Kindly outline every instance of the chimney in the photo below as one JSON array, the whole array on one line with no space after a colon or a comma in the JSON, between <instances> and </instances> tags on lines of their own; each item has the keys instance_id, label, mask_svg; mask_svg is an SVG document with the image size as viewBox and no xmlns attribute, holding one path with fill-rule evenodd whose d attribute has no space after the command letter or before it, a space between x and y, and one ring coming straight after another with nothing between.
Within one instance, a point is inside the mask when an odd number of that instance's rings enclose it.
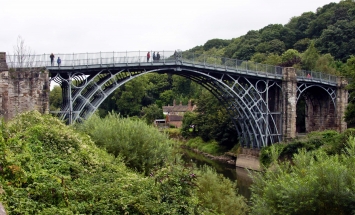
<instances>
[{"instance_id":1,"label":"chimney","mask_svg":"<svg viewBox=\"0 0 355 215\"><path fill-rule=\"evenodd\" d=\"M173 101L173 106L177 105L176 104L175 98Z\"/></svg>"}]
</instances>

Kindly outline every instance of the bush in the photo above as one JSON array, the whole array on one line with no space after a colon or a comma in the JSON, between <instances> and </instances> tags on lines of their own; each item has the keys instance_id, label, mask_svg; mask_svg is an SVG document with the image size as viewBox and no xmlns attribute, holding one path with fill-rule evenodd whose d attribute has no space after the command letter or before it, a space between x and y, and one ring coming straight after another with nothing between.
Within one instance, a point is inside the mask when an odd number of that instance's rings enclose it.
<instances>
[{"instance_id":1,"label":"bush","mask_svg":"<svg viewBox=\"0 0 355 215\"><path fill-rule=\"evenodd\" d=\"M263 174L256 174L253 176L252 195L251 199L252 205L252 210L251 214L296 214L327 214L342 215L355 213L355 181L353 180L355 176L355 157L355 138L351 138L348 147L344 149L345 154L331 156L327 154L321 149L308 152L304 149L294 156L292 165L288 162L274 163L273 168L269 169Z\"/></svg>"},{"instance_id":2,"label":"bush","mask_svg":"<svg viewBox=\"0 0 355 215\"><path fill-rule=\"evenodd\" d=\"M246 199L237 193L236 183L234 183L228 179L219 174L217 174L215 170L207 166L203 166L197 178L196 183L198 190L197 195L200 202L204 205L208 212L214 212L211 214L219 214L238 215L247 214L248 210L248 207L246 203Z\"/></svg>"},{"instance_id":3,"label":"bush","mask_svg":"<svg viewBox=\"0 0 355 215\"><path fill-rule=\"evenodd\" d=\"M190 139L186 142L186 146L187 146L191 148L197 149L203 152L205 152L212 155L220 155L224 153L226 149L218 145L219 144L215 141L204 142L202 138L200 137L195 137L197 138Z\"/></svg>"},{"instance_id":4,"label":"bush","mask_svg":"<svg viewBox=\"0 0 355 215\"><path fill-rule=\"evenodd\" d=\"M93 140L98 146L103 147L110 153L114 154L116 156L122 156L127 166L140 172L148 173L156 166L162 166L164 162L173 159L172 151L173 149L173 142L169 140L166 134L160 132L152 126L148 125L144 122L139 120L131 120L128 118L122 118L116 114L112 113L103 118L99 118L96 114L82 124L77 125L77 129L90 135Z\"/></svg>"},{"instance_id":5,"label":"bush","mask_svg":"<svg viewBox=\"0 0 355 215\"><path fill-rule=\"evenodd\" d=\"M198 198L196 182L198 175L193 168L182 165L178 159L171 161L167 160L163 167L152 169L151 174L146 177L127 168L120 157L116 158L96 146L88 135L81 133L69 126L64 125L61 121L48 115L42 115L37 112L22 113L11 121L0 125L0 201L4 206L8 214L158 214L206 214L206 201ZM103 132L101 137L105 139L107 135Z\"/></svg>"}]
</instances>

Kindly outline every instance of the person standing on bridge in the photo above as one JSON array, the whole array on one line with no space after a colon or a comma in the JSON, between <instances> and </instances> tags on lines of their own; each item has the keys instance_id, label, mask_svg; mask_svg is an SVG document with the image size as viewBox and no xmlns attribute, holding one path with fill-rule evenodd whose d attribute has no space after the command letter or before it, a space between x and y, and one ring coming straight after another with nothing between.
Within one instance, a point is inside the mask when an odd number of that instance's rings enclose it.
<instances>
[{"instance_id":1,"label":"person standing on bridge","mask_svg":"<svg viewBox=\"0 0 355 215\"><path fill-rule=\"evenodd\" d=\"M52 52L50 56L51 62L51 66L53 66L54 61L54 57L55 57L53 53Z\"/></svg>"},{"instance_id":2,"label":"person standing on bridge","mask_svg":"<svg viewBox=\"0 0 355 215\"><path fill-rule=\"evenodd\" d=\"M153 62L155 62L156 58L155 51L153 53Z\"/></svg>"},{"instance_id":3,"label":"person standing on bridge","mask_svg":"<svg viewBox=\"0 0 355 215\"><path fill-rule=\"evenodd\" d=\"M160 55L158 51L157 56L157 61L161 60L160 59Z\"/></svg>"},{"instance_id":4,"label":"person standing on bridge","mask_svg":"<svg viewBox=\"0 0 355 215\"><path fill-rule=\"evenodd\" d=\"M60 67L61 63L61 60L59 56L57 60L58 67Z\"/></svg>"},{"instance_id":5,"label":"person standing on bridge","mask_svg":"<svg viewBox=\"0 0 355 215\"><path fill-rule=\"evenodd\" d=\"M149 62L150 56L150 52L148 52L147 55L147 62Z\"/></svg>"}]
</instances>

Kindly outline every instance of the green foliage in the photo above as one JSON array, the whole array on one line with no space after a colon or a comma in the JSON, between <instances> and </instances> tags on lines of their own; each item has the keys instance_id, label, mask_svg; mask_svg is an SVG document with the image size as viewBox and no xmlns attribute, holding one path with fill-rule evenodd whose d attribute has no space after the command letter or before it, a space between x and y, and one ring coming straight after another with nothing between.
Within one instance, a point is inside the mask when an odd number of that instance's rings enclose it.
<instances>
[{"instance_id":1,"label":"green foliage","mask_svg":"<svg viewBox=\"0 0 355 215\"><path fill-rule=\"evenodd\" d=\"M181 132L179 128L167 128L169 129L165 129L164 132L166 132L169 137L169 138L174 139L181 139Z\"/></svg>"},{"instance_id":2,"label":"green foliage","mask_svg":"<svg viewBox=\"0 0 355 215\"><path fill-rule=\"evenodd\" d=\"M74 131L55 118L46 115L42 116L37 112L22 113L7 124L2 124L1 132L0 157L1 175L0 180L4 193L0 194L0 200L5 206L8 214L80 214L97 213L106 214L123 213L127 210L122 207L130 202L122 199L121 203L114 205L109 202L115 199L121 199L116 195L121 195L124 190L123 184L136 183L137 176L128 170L119 159L115 159L102 150L98 149L88 137ZM125 191L125 195L132 195Z\"/></svg>"},{"instance_id":3,"label":"green foliage","mask_svg":"<svg viewBox=\"0 0 355 215\"><path fill-rule=\"evenodd\" d=\"M217 214L240 215L247 214L248 208L245 198L237 195L237 191L236 184L220 175L216 173L216 171L210 167L206 166L203 166L198 177L197 176L196 184L198 188L197 193L198 198L204 206L205 204L206 212L202 214Z\"/></svg>"},{"instance_id":4,"label":"green foliage","mask_svg":"<svg viewBox=\"0 0 355 215\"><path fill-rule=\"evenodd\" d=\"M188 120L183 121L182 135L188 135L188 131L191 129L190 125L194 125L193 130L193 135L197 135L201 137L205 142L212 140L216 140L220 145L228 148L232 148L238 141L235 132L235 128L227 111L220 103L211 93L207 91L203 91L197 101L197 106L196 115L192 117L188 116Z\"/></svg>"},{"instance_id":5,"label":"green foliage","mask_svg":"<svg viewBox=\"0 0 355 215\"><path fill-rule=\"evenodd\" d=\"M355 211L355 182L353 179L355 176L354 160L355 150L355 140L352 136L349 141L349 146L344 150L345 154L331 156L320 150L309 152L302 150L297 154L294 155L292 166L289 162L275 163L273 168L269 169L263 174L261 173L253 175L252 195L251 199L252 205L252 209L251 214L335 214L353 214Z\"/></svg>"},{"instance_id":6,"label":"green foliage","mask_svg":"<svg viewBox=\"0 0 355 215\"><path fill-rule=\"evenodd\" d=\"M155 104L153 104L142 108L143 116L143 117L147 123L147 124L151 124L153 123L155 119L160 119L164 118L163 112L164 111Z\"/></svg>"},{"instance_id":7,"label":"green foliage","mask_svg":"<svg viewBox=\"0 0 355 215\"><path fill-rule=\"evenodd\" d=\"M128 170L120 157L116 158L96 146L87 134L82 134L49 115L42 115L37 112L22 113L8 123L2 123L0 129L0 199L8 214L218 214L210 211L211 206L207 202L202 192L196 185L199 175L206 179L204 175L192 167L184 166L178 158L173 161L165 160L165 165L161 167L156 166L149 171L149 176L144 176ZM228 202L237 202L243 205L242 198L235 195L228 195ZM229 190L230 185L226 183L227 187L221 186L217 189ZM107 137L107 132L101 130L101 138ZM153 135L148 130L147 135ZM241 207L241 211L246 209Z\"/></svg>"},{"instance_id":8,"label":"green foliage","mask_svg":"<svg viewBox=\"0 0 355 215\"><path fill-rule=\"evenodd\" d=\"M50 109L51 111L55 111L60 110L60 107L62 103L62 90L60 86L54 86L54 87L50 92L49 97Z\"/></svg>"},{"instance_id":9,"label":"green foliage","mask_svg":"<svg viewBox=\"0 0 355 215\"><path fill-rule=\"evenodd\" d=\"M300 139L296 139L285 144L275 144L271 146L265 147L261 149L260 157L260 161L262 165L266 168L270 166L272 162L276 162L278 160L292 160L293 156L301 150L312 151L323 147L326 153L331 154L340 153L344 148L347 140L349 136L350 131L340 134L338 132L331 130L327 130L320 132L314 132L308 133L306 138ZM277 157L275 158L270 157L274 154L273 151L277 152Z\"/></svg>"},{"instance_id":10,"label":"green foliage","mask_svg":"<svg viewBox=\"0 0 355 215\"><path fill-rule=\"evenodd\" d=\"M194 137L197 135L197 128L195 125L197 117L197 114L194 112L188 112L184 114L184 117L182 123L181 131L181 135L185 138Z\"/></svg>"},{"instance_id":11,"label":"green foliage","mask_svg":"<svg viewBox=\"0 0 355 215\"><path fill-rule=\"evenodd\" d=\"M171 104L173 103L174 95L172 90L165 90L164 92L160 93L159 99L164 106L169 105L167 104Z\"/></svg>"},{"instance_id":12,"label":"green foliage","mask_svg":"<svg viewBox=\"0 0 355 215\"><path fill-rule=\"evenodd\" d=\"M347 61L345 65L344 64L343 72L349 80L349 84L348 84L347 88L349 91L349 103L346 110L345 115L345 120L348 124L353 125L355 124L355 78L355 56L351 56Z\"/></svg>"},{"instance_id":13,"label":"green foliage","mask_svg":"<svg viewBox=\"0 0 355 215\"><path fill-rule=\"evenodd\" d=\"M292 66L296 63L299 63L300 61L300 53L296 50L292 49L288 49L288 50L284 52L281 56L282 63L286 65L284 66Z\"/></svg>"},{"instance_id":14,"label":"green foliage","mask_svg":"<svg viewBox=\"0 0 355 215\"><path fill-rule=\"evenodd\" d=\"M315 68L316 63L320 56L318 51L315 47L314 42L312 41L309 46L307 50L302 54L302 69L310 71L314 70Z\"/></svg>"},{"instance_id":15,"label":"green foliage","mask_svg":"<svg viewBox=\"0 0 355 215\"><path fill-rule=\"evenodd\" d=\"M79 130L90 135L94 142L99 146L105 148L108 152L113 154L116 156L122 156L127 166L131 168L147 174L153 168L156 166L162 166L164 162L172 159L172 143L165 134L158 132L156 128L152 126L150 126L139 120L131 120L128 118L121 118L118 114L111 113L102 119L95 115L90 118L83 123L78 125Z\"/></svg>"},{"instance_id":16,"label":"green foliage","mask_svg":"<svg viewBox=\"0 0 355 215\"><path fill-rule=\"evenodd\" d=\"M293 48L298 51L301 52L302 52L306 51L309 46L311 42L312 41L308 38L303 38L305 39L302 39L298 41L295 43Z\"/></svg>"},{"instance_id":17,"label":"green foliage","mask_svg":"<svg viewBox=\"0 0 355 215\"><path fill-rule=\"evenodd\" d=\"M206 142L200 137L190 138L185 144L187 144L185 145L191 148L197 149L200 151L205 152L212 155L219 155L223 154L226 150L222 147L220 147L216 141L212 141Z\"/></svg>"},{"instance_id":18,"label":"green foliage","mask_svg":"<svg viewBox=\"0 0 355 215\"><path fill-rule=\"evenodd\" d=\"M333 75L340 75L340 73L336 68L336 62L334 61L334 57L329 54L324 54L326 55L322 55L317 59L314 70L317 71L321 71L321 72Z\"/></svg>"},{"instance_id":19,"label":"green foliage","mask_svg":"<svg viewBox=\"0 0 355 215\"><path fill-rule=\"evenodd\" d=\"M216 39L210 39L212 40L208 40L203 46L204 50L206 51L211 49L212 48L221 48L227 46L230 42L230 40Z\"/></svg>"},{"instance_id":20,"label":"green foliage","mask_svg":"<svg viewBox=\"0 0 355 215\"><path fill-rule=\"evenodd\" d=\"M265 64L272 65L277 65L281 64L282 60L280 56L276 54L272 53L268 55L266 60L264 62Z\"/></svg>"},{"instance_id":21,"label":"green foliage","mask_svg":"<svg viewBox=\"0 0 355 215\"><path fill-rule=\"evenodd\" d=\"M139 114L141 110L142 106L141 102L145 95L145 91L147 87L147 77L145 76L141 76L141 77L131 80L114 92L114 98L120 114L124 116L132 116L139 115Z\"/></svg>"}]
</instances>

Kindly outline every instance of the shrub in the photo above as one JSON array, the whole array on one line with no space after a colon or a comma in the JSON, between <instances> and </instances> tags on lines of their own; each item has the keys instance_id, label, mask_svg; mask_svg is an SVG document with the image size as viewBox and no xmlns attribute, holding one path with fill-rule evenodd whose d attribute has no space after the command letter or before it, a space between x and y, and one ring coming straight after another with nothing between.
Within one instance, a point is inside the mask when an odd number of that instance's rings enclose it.
<instances>
[{"instance_id":1,"label":"shrub","mask_svg":"<svg viewBox=\"0 0 355 215\"><path fill-rule=\"evenodd\" d=\"M122 156L127 166L131 168L147 174L154 166L162 166L164 162L172 159L173 142L169 140L166 134L160 132L152 126L140 120L131 120L128 118L121 118L118 114L110 113L105 118L101 118L96 115L85 121L84 123L77 126L78 130L82 131L90 135L93 140L97 145L105 148L108 152L118 156L118 155Z\"/></svg>"},{"instance_id":2,"label":"shrub","mask_svg":"<svg viewBox=\"0 0 355 215\"><path fill-rule=\"evenodd\" d=\"M355 138L351 138L348 146L342 155L328 155L321 149L308 152L304 149L294 156L292 166L289 162L275 163L273 168L269 169L263 174L253 174L252 196L251 198L252 206L252 210L251 214L332 214L354 214L355 210L355 181L353 180L355 176L355 169L354 165L355 161Z\"/></svg>"},{"instance_id":3,"label":"shrub","mask_svg":"<svg viewBox=\"0 0 355 215\"><path fill-rule=\"evenodd\" d=\"M247 214L248 208L245 198L237 194L236 184L219 174L217 174L215 170L207 166L203 166L200 171L198 176L196 182L198 189L197 195L200 202L205 206L206 210L215 214L219 214L238 215Z\"/></svg>"},{"instance_id":4,"label":"shrub","mask_svg":"<svg viewBox=\"0 0 355 215\"><path fill-rule=\"evenodd\" d=\"M186 146L190 147L191 148L197 149L203 152L214 155L219 155L224 153L226 149L218 145L219 144L215 141L204 142L202 138L201 137L197 137L195 138L190 139L186 142Z\"/></svg>"},{"instance_id":5,"label":"shrub","mask_svg":"<svg viewBox=\"0 0 355 215\"><path fill-rule=\"evenodd\" d=\"M166 214L170 213L181 214L190 214L194 211L199 211L199 207L194 186L186 184L184 180L189 173L181 165L175 164L174 171L166 172L166 167L155 171L156 175L151 177L144 177L127 169L120 158L116 158L103 150L96 147L87 134L82 134L65 125L57 119L47 115L42 116L36 111L19 115L9 123L2 123L0 131L0 201L5 207L8 214ZM173 183L157 183L165 173ZM105 133L101 133L104 139Z\"/></svg>"}]
</instances>

